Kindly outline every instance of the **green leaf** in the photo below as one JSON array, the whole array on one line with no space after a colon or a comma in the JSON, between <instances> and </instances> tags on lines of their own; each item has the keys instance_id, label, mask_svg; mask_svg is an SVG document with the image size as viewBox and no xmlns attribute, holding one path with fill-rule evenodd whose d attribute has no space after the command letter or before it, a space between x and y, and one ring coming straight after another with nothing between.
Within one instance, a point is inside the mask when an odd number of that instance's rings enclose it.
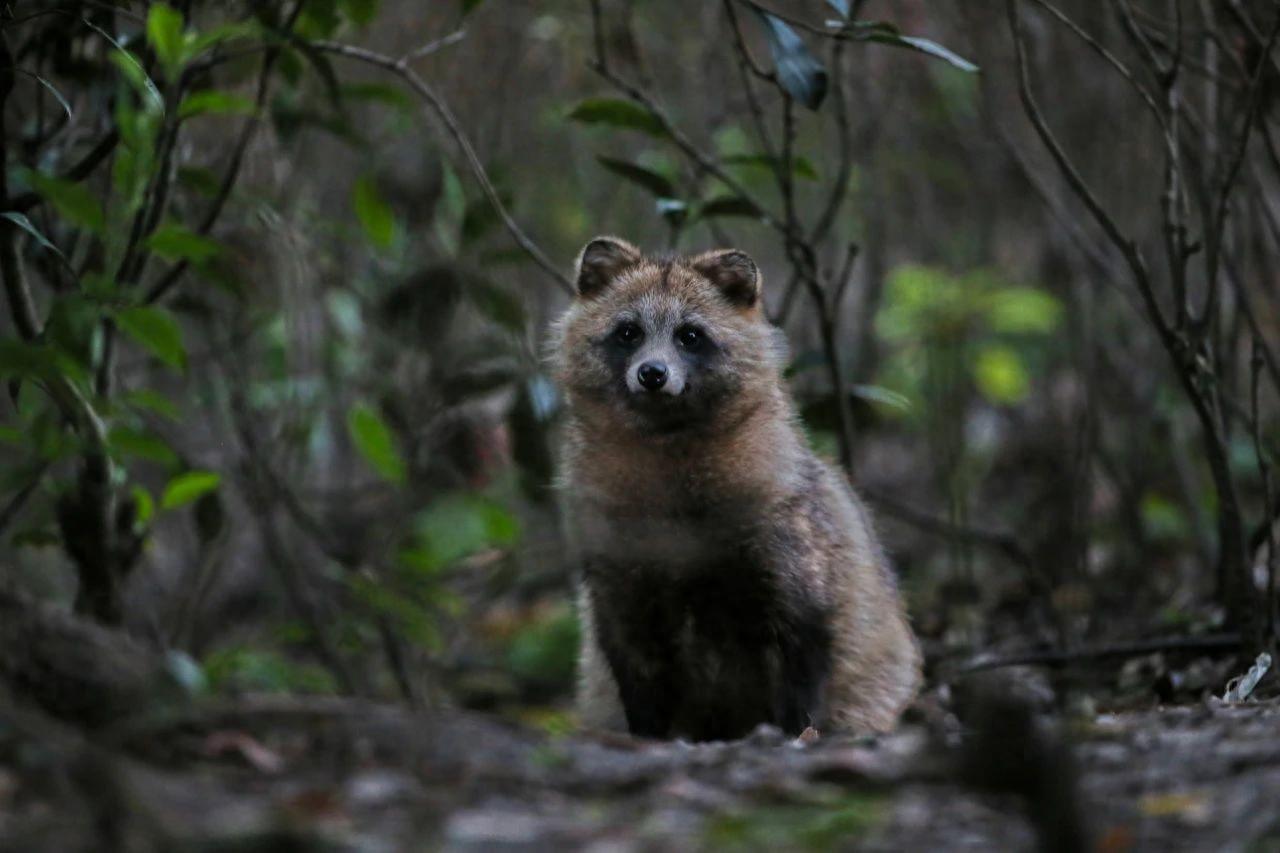
<instances>
[{"instance_id":1,"label":"green leaf","mask_svg":"<svg viewBox=\"0 0 1280 853\"><path fill-rule=\"evenodd\" d=\"M483 2L483 0L461 0L460 5L461 14L465 16L469 14Z\"/></svg>"},{"instance_id":2,"label":"green leaf","mask_svg":"<svg viewBox=\"0 0 1280 853\"><path fill-rule=\"evenodd\" d=\"M178 170L177 176L179 181L205 196L213 197L218 194L221 183L221 178L208 168L188 166L181 166Z\"/></svg>"},{"instance_id":3,"label":"green leaf","mask_svg":"<svg viewBox=\"0 0 1280 853\"><path fill-rule=\"evenodd\" d=\"M910 400L904 395L882 386L863 384L855 384L850 389L851 395L857 398L903 411L909 411L911 407Z\"/></svg>"},{"instance_id":4,"label":"green leaf","mask_svg":"<svg viewBox=\"0 0 1280 853\"><path fill-rule=\"evenodd\" d=\"M916 37L899 35L895 33L880 31L876 31L868 34L865 38L869 41L914 50L943 60L962 71L973 73L980 70L978 66L958 55L949 49L928 39Z\"/></svg>"},{"instance_id":5,"label":"green leaf","mask_svg":"<svg viewBox=\"0 0 1280 853\"><path fill-rule=\"evenodd\" d=\"M140 93L156 111L163 111L163 98L155 84L147 74L140 62L127 50L117 50L108 55L109 61L114 64L134 90ZM127 139L129 134L122 127L122 136Z\"/></svg>"},{"instance_id":6,"label":"green leaf","mask_svg":"<svg viewBox=\"0 0 1280 853\"><path fill-rule=\"evenodd\" d=\"M1183 511L1172 501L1155 492L1148 492L1141 498L1140 509L1143 526L1149 536L1158 541L1170 541L1185 537L1192 530Z\"/></svg>"},{"instance_id":7,"label":"green leaf","mask_svg":"<svg viewBox=\"0 0 1280 853\"><path fill-rule=\"evenodd\" d=\"M678 193L671 182L664 176L652 170L626 161L604 156L597 156L598 162L608 170L645 189L658 198L674 198Z\"/></svg>"},{"instance_id":8,"label":"green leaf","mask_svg":"<svg viewBox=\"0 0 1280 853\"><path fill-rule=\"evenodd\" d=\"M173 421L177 421L180 415L177 405L168 398L153 389L136 389L123 395L122 400L126 405L133 408L152 412Z\"/></svg>"},{"instance_id":9,"label":"green leaf","mask_svg":"<svg viewBox=\"0 0 1280 853\"><path fill-rule=\"evenodd\" d=\"M344 99L350 99L381 103L403 112L410 112L415 104L409 94L402 89L392 85L377 83L343 83L340 88L340 96Z\"/></svg>"},{"instance_id":10,"label":"green leaf","mask_svg":"<svg viewBox=\"0 0 1280 853\"><path fill-rule=\"evenodd\" d=\"M175 79L183 64L185 43L183 34L184 22L181 13L161 1L151 4L148 13L146 27L147 39L170 80Z\"/></svg>"},{"instance_id":11,"label":"green leaf","mask_svg":"<svg viewBox=\"0 0 1280 853\"><path fill-rule=\"evenodd\" d=\"M637 130L657 138L665 138L667 133L660 119L648 110L632 102L618 99L604 98L593 98L581 101L567 115L568 119L587 124L601 124L620 128Z\"/></svg>"},{"instance_id":12,"label":"green leaf","mask_svg":"<svg viewBox=\"0 0 1280 853\"><path fill-rule=\"evenodd\" d=\"M994 345L985 347L978 352L973 367L974 378L980 392L991 402L999 404L1013 404L1022 400L1027 394L1030 382L1026 369L1017 353L1008 347Z\"/></svg>"},{"instance_id":13,"label":"green leaf","mask_svg":"<svg viewBox=\"0 0 1280 853\"><path fill-rule=\"evenodd\" d=\"M345 16L355 24L362 27L371 23L377 14L379 6L379 0L346 0L341 4Z\"/></svg>"},{"instance_id":14,"label":"green leaf","mask_svg":"<svg viewBox=\"0 0 1280 853\"><path fill-rule=\"evenodd\" d=\"M62 252L37 229L24 214L16 212L0 212L0 218L7 219L29 233L37 242L41 246L53 252L65 261L65 257Z\"/></svg>"},{"instance_id":15,"label":"green leaf","mask_svg":"<svg viewBox=\"0 0 1280 853\"><path fill-rule=\"evenodd\" d=\"M436 502L417 517L415 524L416 546L401 554L400 559L405 565L423 572L430 573L443 569L463 558L489 548L511 545L519 536L518 521L503 507L491 500L475 495L456 495Z\"/></svg>"},{"instance_id":16,"label":"green leaf","mask_svg":"<svg viewBox=\"0 0 1280 853\"><path fill-rule=\"evenodd\" d=\"M195 501L204 495L217 489L221 481L220 475L215 472L200 470L183 472L171 479L166 485L163 491L160 504L162 510L171 510Z\"/></svg>"},{"instance_id":17,"label":"green leaf","mask_svg":"<svg viewBox=\"0 0 1280 853\"><path fill-rule=\"evenodd\" d=\"M446 253L450 255L457 255L460 246L465 219L467 202L462 183L454 170L447 163L442 165L441 176L441 192L434 211L433 226L437 239Z\"/></svg>"},{"instance_id":18,"label":"green leaf","mask_svg":"<svg viewBox=\"0 0 1280 853\"><path fill-rule=\"evenodd\" d=\"M742 217L760 218L762 214L760 210L754 203L747 199L739 196L721 196L708 201L699 208L697 215L701 218L736 216Z\"/></svg>"},{"instance_id":19,"label":"green leaf","mask_svg":"<svg viewBox=\"0 0 1280 853\"><path fill-rule=\"evenodd\" d=\"M1049 334L1057 327L1062 313L1062 305L1051 295L1035 288L1004 288L995 295L989 311L989 321L994 331L1012 334Z\"/></svg>"},{"instance_id":20,"label":"green leaf","mask_svg":"<svg viewBox=\"0 0 1280 853\"><path fill-rule=\"evenodd\" d=\"M31 170L24 170L22 174L35 191L52 204L59 213L70 221L95 233L101 233L105 226L105 218L102 207L98 200L84 185Z\"/></svg>"},{"instance_id":21,"label":"green leaf","mask_svg":"<svg viewBox=\"0 0 1280 853\"><path fill-rule=\"evenodd\" d=\"M115 52L109 55L109 60L119 68L133 87L150 99L153 106L163 110L163 98L154 83L147 74L141 63L112 36L88 18L84 17L80 21L95 31L116 48Z\"/></svg>"},{"instance_id":22,"label":"green leaf","mask_svg":"<svg viewBox=\"0 0 1280 853\"><path fill-rule=\"evenodd\" d=\"M63 540L56 530L48 528L28 528L14 533L10 543L15 547L31 547L36 548L61 546Z\"/></svg>"},{"instance_id":23,"label":"green leaf","mask_svg":"<svg viewBox=\"0 0 1280 853\"><path fill-rule=\"evenodd\" d=\"M759 12L767 27L767 38L774 61L778 83L791 97L811 110L817 110L824 99L828 84L828 75L822 64L810 51L802 38L787 24L772 14Z\"/></svg>"},{"instance_id":24,"label":"green leaf","mask_svg":"<svg viewBox=\"0 0 1280 853\"><path fill-rule=\"evenodd\" d=\"M22 72L36 81L46 89L58 102L63 109L69 121L74 119L73 111L69 103L57 88L42 76L30 72L22 71Z\"/></svg>"},{"instance_id":25,"label":"green leaf","mask_svg":"<svg viewBox=\"0 0 1280 853\"><path fill-rule=\"evenodd\" d=\"M164 363L179 370L184 369L186 362L186 353L179 324L167 310L151 307L133 307L116 312L115 321L122 331Z\"/></svg>"},{"instance_id":26,"label":"green leaf","mask_svg":"<svg viewBox=\"0 0 1280 853\"><path fill-rule=\"evenodd\" d=\"M134 502L134 531L140 531L146 528L148 523L154 515L155 503L151 493L143 486L135 484L129 489Z\"/></svg>"},{"instance_id":27,"label":"green leaf","mask_svg":"<svg viewBox=\"0 0 1280 853\"><path fill-rule=\"evenodd\" d=\"M195 234L181 224L169 223L159 227L147 238L146 245L153 252L168 261L187 260L198 265L215 257L221 250L220 245L212 239Z\"/></svg>"},{"instance_id":28,"label":"green leaf","mask_svg":"<svg viewBox=\"0 0 1280 853\"><path fill-rule=\"evenodd\" d=\"M722 157L722 162L727 165L733 165L763 168L773 172L779 159L763 154L739 154ZM793 156L792 161L792 171L796 176L809 180L818 180L818 173L811 161L802 156Z\"/></svg>"},{"instance_id":29,"label":"green leaf","mask_svg":"<svg viewBox=\"0 0 1280 853\"><path fill-rule=\"evenodd\" d=\"M348 411L347 420L348 430L359 453L372 468L385 479L395 484L403 484L406 479L406 466L397 448L391 431L376 411L365 404L357 404Z\"/></svg>"},{"instance_id":30,"label":"green leaf","mask_svg":"<svg viewBox=\"0 0 1280 853\"><path fill-rule=\"evenodd\" d=\"M307 39L328 39L334 34L341 22L335 0L310 0L304 5L302 13L295 26L295 32Z\"/></svg>"},{"instance_id":31,"label":"green leaf","mask_svg":"<svg viewBox=\"0 0 1280 853\"><path fill-rule=\"evenodd\" d=\"M185 119L205 114L224 115L251 115L256 109L254 101L244 96L212 89L192 92L184 98L179 107L179 117Z\"/></svg>"},{"instance_id":32,"label":"green leaf","mask_svg":"<svg viewBox=\"0 0 1280 853\"><path fill-rule=\"evenodd\" d=\"M115 457L135 457L157 462L167 467L177 466L179 460L177 454L161 439L152 434L119 424L109 430L107 438L107 446Z\"/></svg>"},{"instance_id":33,"label":"green leaf","mask_svg":"<svg viewBox=\"0 0 1280 853\"><path fill-rule=\"evenodd\" d=\"M185 37L186 47L186 56L188 60L195 58L211 47L236 38L245 38L257 36L263 30L256 20L247 20L221 25L202 33L196 33L188 32Z\"/></svg>"},{"instance_id":34,"label":"green leaf","mask_svg":"<svg viewBox=\"0 0 1280 853\"><path fill-rule=\"evenodd\" d=\"M234 646L215 650L202 661L204 673L212 690L230 689L240 691L306 693L332 693L338 690L332 675L322 667L297 662L274 650Z\"/></svg>"},{"instance_id":35,"label":"green leaf","mask_svg":"<svg viewBox=\"0 0 1280 853\"><path fill-rule=\"evenodd\" d=\"M390 208L379 194L373 180L368 176L357 179L353 192L353 204L355 212L367 238L375 247L384 249L389 247L393 241L395 233L395 218Z\"/></svg>"},{"instance_id":36,"label":"green leaf","mask_svg":"<svg viewBox=\"0 0 1280 853\"><path fill-rule=\"evenodd\" d=\"M57 371L51 348L46 344L32 344L8 338L0 338L0 377L21 379L26 378L44 379L56 375Z\"/></svg>"},{"instance_id":37,"label":"green leaf","mask_svg":"<svg viewBox=\"0 0 1280 853\"><path fill-rule=\"evenodd\" d=\"M572 685L580 639L580 627L572 608L566 603L524 625L512 636L507 655L508 667L521 678L563 685Z\"/></svg>"},{"instance_id":38,"label":"green leaf","mask_svg":"<svg viewBox=\"0 0 1280 853\"><path fill-rule=\"evenodd\" d=\"M442 639L436 624L433 610L385 583L375 579L352 574L347 574L346 581L358 599L371 609L392 622L398 633L414 644L434 652L441 651ZM433 598L439 599L441 595L437 594Z\"/></svg>"}]
</instances>

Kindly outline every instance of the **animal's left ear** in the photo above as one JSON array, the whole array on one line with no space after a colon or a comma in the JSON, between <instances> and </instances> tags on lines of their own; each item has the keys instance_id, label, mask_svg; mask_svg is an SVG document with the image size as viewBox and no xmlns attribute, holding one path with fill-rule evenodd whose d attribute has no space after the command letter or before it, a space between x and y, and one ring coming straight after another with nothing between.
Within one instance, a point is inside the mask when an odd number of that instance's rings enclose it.
<instances>
[{"instance_id":1,"label":"animal's left ear","mask_svg":"<svg viewBox=\"0 0 1280 853\"><path fill-rule=\"evenodd\" d=\"M762 281L757 265L747 254L735 249L709 251L696 257L691 262L692 268L715 284L731 303L742 308L751 308L760 301Z\"/></svg>"}]
</instances>

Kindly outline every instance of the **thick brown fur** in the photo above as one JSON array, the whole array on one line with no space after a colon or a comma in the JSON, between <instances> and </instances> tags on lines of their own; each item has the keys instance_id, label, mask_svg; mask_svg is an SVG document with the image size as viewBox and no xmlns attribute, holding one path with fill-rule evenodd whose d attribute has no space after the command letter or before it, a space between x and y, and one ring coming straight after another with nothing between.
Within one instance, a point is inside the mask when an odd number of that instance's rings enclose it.
<instances>
[{"instance_id":1,"label":"thick brown fur","mask_svg":"<svg viewBox=\"0 0 1280 853\"><path fill-rule=\"evenodd\" d=\"M861 732L890 730L919 687L921 659L894 580L866 510L841 474L810 452L781 373L784 348L761 308L759 272L745 254L729 249L686 258L651 258L616 237L589 242L578 262L579 295L556 328L555 367L568 407L561 482L570 537L580 572L578 596L583 632L577 705L585 725L651 736L714 739L741 736L763 721L797 732L807 726ZM637 360L667 363L672 383L659 394L636 385Z\"/></svg>"}]
</instances>

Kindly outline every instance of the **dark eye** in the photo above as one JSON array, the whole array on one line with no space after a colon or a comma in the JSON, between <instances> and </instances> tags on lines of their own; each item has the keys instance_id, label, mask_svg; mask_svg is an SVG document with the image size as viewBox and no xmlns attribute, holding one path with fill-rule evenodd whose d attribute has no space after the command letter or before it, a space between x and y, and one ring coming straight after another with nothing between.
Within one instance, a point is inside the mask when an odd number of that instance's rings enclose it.
<instances>
[{"instance_id":1,"label":"dark eye","mask_svg":"<svg viewBox=\"0 0 1280 853\"><path fill-rule=\"evenodd\" d=\"M614 334L615 339L624 344L631 345L638 343L643 336L642 329L635 323L626 322L621 324L615 329Z\"/></svg>"},{"instance_id":2,"label":"dark eye","mask_svg":"<svg viewBox=\"0 0 1280 853\"><path fill-rule=\"evenodd\" d=\"M687 349L693 350L699 348L705 341L705 336L701 329L691 326L684 326L677 330L676 337L680 344Z\"/></svg>"}]
</instances>

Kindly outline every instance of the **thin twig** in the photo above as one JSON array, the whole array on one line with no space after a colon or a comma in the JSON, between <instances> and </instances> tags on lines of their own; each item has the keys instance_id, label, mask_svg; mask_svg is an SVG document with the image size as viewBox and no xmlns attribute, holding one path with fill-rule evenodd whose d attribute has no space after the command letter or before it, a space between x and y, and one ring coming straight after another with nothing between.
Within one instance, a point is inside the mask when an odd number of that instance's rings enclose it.
<instances>
[{"instance_id":1,"label":"thin twig","mask_svg":"<svg viewBox=\"0 0 1280 853\"><path fill-rule=\"evenodd\" d=\"M28 481L0 510L0 533L7 529L10 524L17 518L23 507L39 485L50 463L44 461L34 472Z\"/></svg>"},{"instance_id":2,"label":"thin twig","mask_svg":"<svg viewBox=\"0 0 1280 853\"><path fill-rule=\"evenodd\" d=\"M262 114L270 88L270 77L281 52L280 45L272 45L265 54L259 72L254 102L254 111L246 120L236 140L229 163L218 189L204 216L196 228L196 233L202 236L209 234L222 212L238 179L251 140L262 121ZM143 304L152 304L164 298L178 282L189 267L190 261L184 258L168 270L146 293ZM288 36L305 5L298 3L284 25L283 34Z\"/></svg>"},{"instance_id":3,"label":"thin twig","mask_svg":"<svg viewBox=\"0 0 1280 853\"><path fill-rule=\"evenodd\" d=\"M839 138L839 164L825 205L810 233L812 241L816 243L825 238L835 223L840 211L850 195L848 184L853 165L853 143L845 78L844 54L845 42L836 42L832 52L832 74L833 86L832 99Z\"/></svg>"},{"instance_id":4,"label":"thin twig","mask_svg":"<svg viewBox=\"0 0 1280 853\"><path fill-rule=\"evenodd\" d=\"M111 154L119 140L118 130L113 128L88 150L84 156L59 176L62 180L77 182L84 180ZM25 212L40 203L43 198L32 190L13 197L6 210Z\"/></svg>"},{"instance_id":5,"label":"thin twig","mask_svg":"<svg viewBox=\"0 0 1280 853\"><path fill-rule=\"evenodd\" d=\"M1250 365L1250 400L1252 415L1251 436L1262 485L1266 552L1265 562L1267 577L1265 618L1267 627L1267 636L1274 643L1277 638L1276 623L1277 545L1272 519L1274 502L1271 481L1271 468L1263 443L1261 432L1262 427L1259 412L1259 378L1264 364L1259 337L1255 335Z\"/></svg>"},{"instance_id":6,"label":"thin twig","mask_svg":"<svg viewBox=\"0 0 1280 853\"><path fill-rule=\"evenodd\" d=\"M1161 652L1204 653L1229 652L1239 648L1242 636L1235 634L1215 634L1201 637L1171 637L1068 649L1033 650L1007 655L980 654L955 667L951 672L952 677L960 676L997 668L1031 665L1060 666L1076 662L1133 657Z\"/></svg>"},{"instance_id":7,"label":"thin twig","mask_svg":"<svg viewBox=\"0 0 1280 853\"><path fill-rule=\"evenodd\" d=\"M500 198L475 150L448 105L423 78L410 68L404 58L398 59L359 47L333 41L316 41L308 43L312 48L382 68L399 77L422 98L444 125L465 157L473 175L491 205L518 246L567 294L574 295L575 288L572 282L515 221Z\"/></svg>"},{"instance_id":8,"label":"thin twig","mask_svg":"<svg viewBox=\"0 0 1280 853\"><path fill-rule=\"evenodd\" d=\"M1083 178L1049 127L1032 92L1019 9L1019 0L1006 0L1006 9L1015 47L1020 97L1027 116L1070 187L1128 263L1152 321L1164 336L1169 334L1168 326L1151 287L1145 262L1137 245L1124 234Z\"/></svg>"},{"instance_id":9,"label":"thin twig","mask_svg":"<svg viewBox=\"0 0 1280 853\"><path fill-rule=\"evenodd\" d=\"M1211 224L1206 227L1206 271L1207 281L1205 303L1205 315L1209 314L1217 302L1216 296L1219 277L1218 259L1231 190L1243 164L1259 109L1264 73L1280 32L1280 14L1277 14L1252 79L1246 104L1244 122L1225 177L1221 185Z\"/></svg>"},{"instance_id":10,"label":"thin twig","mask_svg":"<svg viewBox=\"0 0 1280 853\"><path fill-rule=\"evenodd\" d=\"M773 214L713 158L702 151L673 123L665 111L645 92L617 75L596 60L589 64L597 74L642 106L658 121L664 132L678 148L701 168L722 182L735 194L752 204L760 211L760 220L784 236L788 236L788 229L784 222Z\"/></svg>"},{"instance_id":11,"label":"thin twig","mask_svg":"<svg viewBox=\"0 0 1280 853\"><path fill-rule=\"evenodd\" d=\"M879 512L922 531L955 542L989 548L1003 555L1012 562L1025 569L1034 568L1034 563L1027 549L1010 533L967 525L940 518L912 508L878 491L861 484L858 492L871 501Z\"/></svg>"},{"instance_id":12,"label":"thin twig","mask_svg":"<svg viewBox=\"0 0 1280 853\"><path fill-rule=\"evenodd\" d=\"M426 44L401 56L397 62L407 63L437 52L444 48L458 43L465 38L467 32L463 29L459 29L447 35Z\"/></svg>"}]
</instances>

